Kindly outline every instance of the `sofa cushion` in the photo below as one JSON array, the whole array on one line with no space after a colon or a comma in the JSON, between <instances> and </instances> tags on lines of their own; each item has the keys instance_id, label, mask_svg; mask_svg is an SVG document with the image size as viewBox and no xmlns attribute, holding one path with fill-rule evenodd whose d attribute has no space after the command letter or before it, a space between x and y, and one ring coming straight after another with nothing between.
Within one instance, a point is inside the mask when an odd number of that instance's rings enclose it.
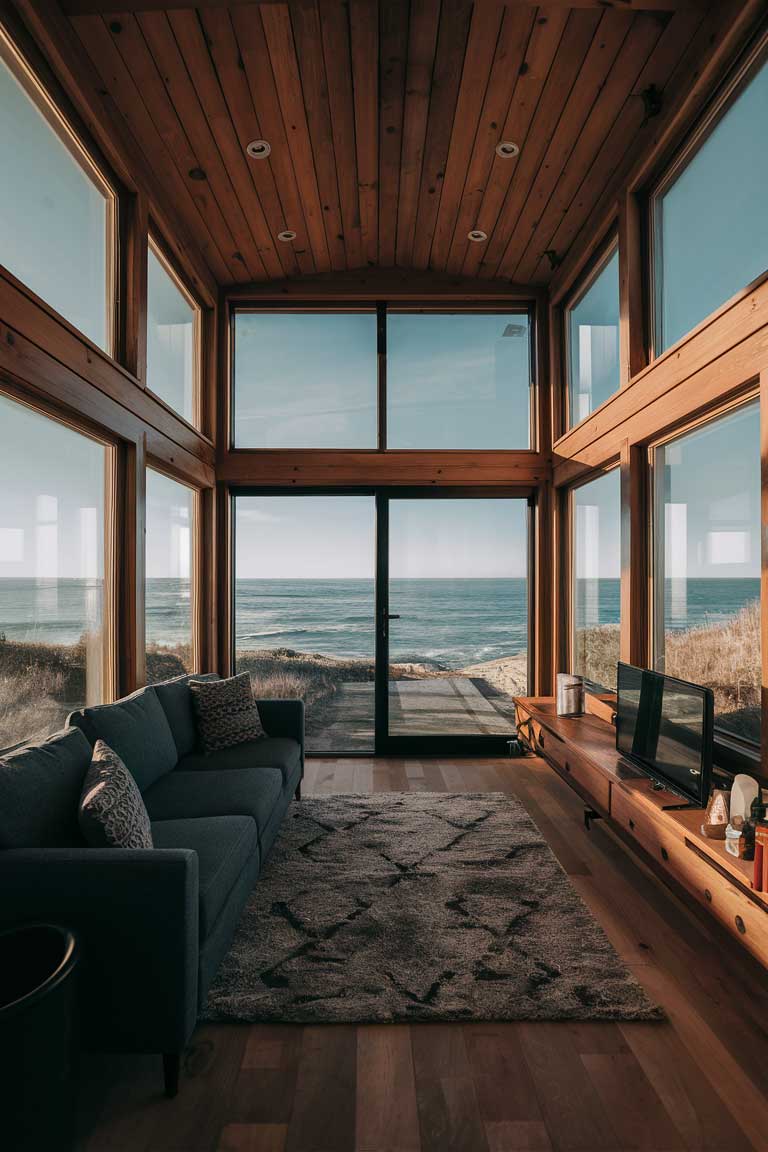
<instances>
[{"instance_id":1,"label":"sofa cushion","mask_svg":"<svg viewBox=\"0 0 768 1152\"><path fill-rule=\"evenodd\" d=\"M192 694L197 722L198 739L203 751L208 754L248 741L257 739L265 735L253 696L249 673L243 673L225 680L211 681L190 680L189 687Z\"/></svg>"},{"instance_id":2,"label":"sofa cushion","mask_svg":"<svg viewBox=\"0 0 768 1152\"><path fill-rule=\"evenodd\" d=\"M79 825L86 842L93 847L105 847L151 849L153 844L148 814L135 780L116 753L101 740L97 740L93 753L93 758L85 779L79 806Z\"/></svg>"},{"instance_id":3,"label":"sofa cushion","mask_svg":"<svg viewBox=\"0 0 768 1152\"><path fill-rule=\"evenodd\" d=\"M81 728L92 745L100 738L118 755L133 776L142 792L162 776L173 769L178 759L172 731L154 688L150 686L112 704L89 707L72 713L67 723Z\"/></svg>"},{"instance_id":4,"label":"sofa cushion","mask_svg":"<svg viewBox=\"0 0 768 1152\"><path fill-rule=\"evenodd\" d=\"M191 678L200 681L219 680L218 674L214 673L185 675L154 685L155 691L164 711L173 735L179 759L195 751L197 747L197 731L192 696L188 686Z\"/></svg>"},{"instance_id":5,"label":"sofa cushion","mask_svg":"<svg viewBox=\"0 0 768 1152\"><path fill-rule=\"evenodd\" d=\"M207 818L157 821L151 825L155 849L181 848L192 849L197 853L199 862L199 920L201 941L207 937L227 902L229 895L250 859L258 850L256 828L252 819L241 816L220 816Z\"/></svg>"},{"instance_id":6,"label":"sofa cushion","mask_svg":"<svg viewBox=\"0 0 768 1152\"><path fill-rule=\"evenodd\" d=\"M210 757L197 751L180 759L177 771L219 770L272 767L281 770L285 783L289 780L296 766L300 762L301 748L297 741L284 737L274 738L269 737L256 741L251 741L225 749Z\"/></svg>"},{"instance_id":7,"label":"sofa cushion","mask_svg":"<svg viewBox=\"0 0 768 1152\"><path fill-rule=\"evenodd\" d=\"M83 733L75 727L55 734L41 743L20 748L0 758L0 848L68 847L82 846L83 841L78 825L78 803L84 779L91 760L91 748Z\"/></svg>"},{"instance_id":8,"label":"sofa cushion","mask_svg":"<svg viewBox=\"0 0 768 1152\"><path fill-rule=\"evenodd\" d=\"M266 828L282 792L282 775L277 769L261 768L222 772L214 770L189 772L177 770L157 781L144 796L151 821L222 816L250 816L256 823L259 833Z\"/></svg>"}]
</instances>

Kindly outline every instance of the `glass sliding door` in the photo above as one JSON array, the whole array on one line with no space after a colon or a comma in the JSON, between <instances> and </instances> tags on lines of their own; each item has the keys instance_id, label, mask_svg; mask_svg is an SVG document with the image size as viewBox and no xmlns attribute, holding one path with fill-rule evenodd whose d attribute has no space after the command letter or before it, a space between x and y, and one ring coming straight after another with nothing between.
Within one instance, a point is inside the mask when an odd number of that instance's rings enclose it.
<instances>
[{"instance_id":1,"label":"glass sliding door","mask_svg":"<svg viewBox=\"0 0 768 1152\"><path fill-rule=\"evenodd\" d=\"M526 694L528 682L528 503L521 498L469 497L387 497L389 581L380 608L387 665L387 741L393 749L413 739L427 747L439 740L486 743L492 737L501 747L514 733L513 696Z\"/></svg>"},{"instance_id":2,"label":"glass sliding door","mask_svg":"<svg viewBox=\"0 0 768 1152\"><path fill-rule=\"evenodd\" d=\"M314 752L373 752L375 744L375 504L373 495L238 495L235 499L235 670L250 672L256 698L300 698L305 701L307 750Z\"/></svg>"}]
</instances>

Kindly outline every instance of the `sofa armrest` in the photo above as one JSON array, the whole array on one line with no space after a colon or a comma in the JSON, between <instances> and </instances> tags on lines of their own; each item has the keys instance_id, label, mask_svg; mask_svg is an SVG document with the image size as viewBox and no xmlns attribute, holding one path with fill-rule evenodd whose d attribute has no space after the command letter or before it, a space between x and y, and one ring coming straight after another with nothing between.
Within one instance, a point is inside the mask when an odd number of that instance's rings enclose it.
<instances>
[{"instance_id":1,"label":"sofa armrest","mask_svg":"<svg viewBox=\"0 0 768 1152\"><path fill-rule=\"evenodd\" d=\"M46 920L74 929L81 943L82 958L78 977L83 1041L89 1047L108 1051L180 1052L192 1033L197 1016L199 935L198 930L199 873L197 852L183 849L72 849L17 849L0 852L0 919L7 924Z\"/></svg>"},{"instance_id":2,"label":"sofa armrest","mask_svg":"<svg viewBox=\"0 0 768 1152\"><path fill-rule=\"evenodd\" d=\"M280 699L278 700L256 700L260 717L265 730L270 737L286 737L294 739L300 744L301 750L302 773L303 775L305 743L305 712L304 701L300 699Z\"/></svg>"}]
</instances>

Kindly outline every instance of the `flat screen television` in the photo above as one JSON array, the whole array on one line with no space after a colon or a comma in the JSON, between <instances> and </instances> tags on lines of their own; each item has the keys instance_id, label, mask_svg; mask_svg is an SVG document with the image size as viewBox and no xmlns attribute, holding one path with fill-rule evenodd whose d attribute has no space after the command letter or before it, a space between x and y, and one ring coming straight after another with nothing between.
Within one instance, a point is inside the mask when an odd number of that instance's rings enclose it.
<instances>
[{"instance_id":1,"label":"flat screen television","mask_svg":"<svg viewBox=\"0 0 768 1152\"><path fill-rule=\"evenodd\" d=\"M671 677L619 662L617 680L616 749L661 786L695 805L705 807L709 796L713 754L714 702L712 690Z\"/></svg>"}]
</instances>

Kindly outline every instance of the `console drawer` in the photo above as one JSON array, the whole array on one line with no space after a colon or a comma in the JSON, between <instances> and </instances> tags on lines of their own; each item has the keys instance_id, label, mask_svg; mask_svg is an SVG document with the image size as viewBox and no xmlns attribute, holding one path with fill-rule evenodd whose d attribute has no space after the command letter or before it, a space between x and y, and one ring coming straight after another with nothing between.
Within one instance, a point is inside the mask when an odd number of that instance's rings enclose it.
<instances>
[{"instance_id":1,"label":"console drawer","mask_svg":"<svg viewBox=\"0 0 768 1152\"><path fill-rule=\"evenodd\" d=\"M603 811L608 813L610 806L610 783L602 773L576 754L567 744L547 730L540 730L537 742L540 752L549 763L587 800Z\"/></svg>"}]
</instances>

